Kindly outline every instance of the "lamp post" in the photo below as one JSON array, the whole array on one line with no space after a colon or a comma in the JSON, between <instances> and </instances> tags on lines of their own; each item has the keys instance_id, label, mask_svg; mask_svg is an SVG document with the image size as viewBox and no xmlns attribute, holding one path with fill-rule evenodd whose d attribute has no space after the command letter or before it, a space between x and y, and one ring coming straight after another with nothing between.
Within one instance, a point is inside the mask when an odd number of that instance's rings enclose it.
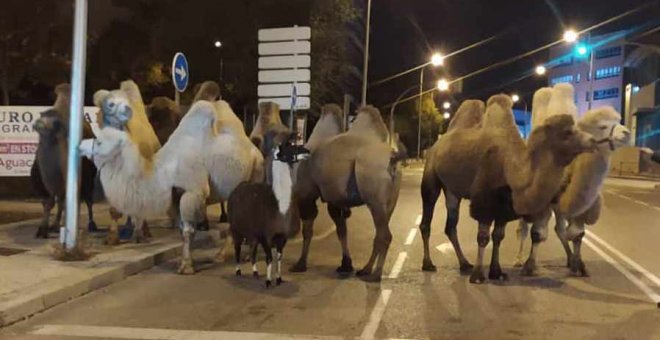
<instances>
[{"instance_id":1,"label":"lamp post","mask_svg":"<svg viewBox=\"0 0 660 340\"><path fill-rule=\"evenodd\" d=\"M221 84L223 80L223 74L224 64L222 52L222 47L223 45L221 41L217 40L216 40L214 44L214 46L218 49L220 57L220 73L219 80Z\"/></svg>"},{"instance_id":2,"label":"lamp post","mask_svg":"<svg viewBox=\"0 0 660 340\"><path fill-rule=\"evenodd\" d=\"M417 86L412 86L401 93L397 98L391 107L390 110L389 118L390 122L389 121L390 129L390 144L394 143L393 142L394 126L394 112L396 107L403 97L413 90L417 89Z\"/></svg>"},{"instance_id":3,"label":"lamp post","mask_svg":"<svg viewBox=\"0 0 660 340\"><path fill-rule=\"evenodd\" d=\"M363 62L362 89L361 104L366 106L367 92L368 65L369 57L370 33L370 28L371 6L371 0L368 0L367 5L367 13L365 27L365 35L364 58Z\"/></svg>"},{"instance_id":4,"label":"lamp post","mask_svg":"<svg viewBox=\"0 0 660 340\"><path fill-rule=\"evenodd\" d=\"M421 121L423 102L423 94L424 72L425 68L423 66L420 70L419 93L418 118L418 129L417 152L417 157L421 159ZM434 53L431 58L430 64L436 67L443 65L444 61L443 55L439 53Z\"/></svg>"}]
</instances>

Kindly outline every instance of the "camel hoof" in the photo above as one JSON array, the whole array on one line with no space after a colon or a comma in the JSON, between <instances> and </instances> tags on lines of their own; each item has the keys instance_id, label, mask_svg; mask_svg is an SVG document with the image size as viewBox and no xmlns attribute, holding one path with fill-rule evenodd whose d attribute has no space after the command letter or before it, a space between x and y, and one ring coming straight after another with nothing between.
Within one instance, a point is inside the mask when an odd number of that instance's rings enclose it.
<instances>
[{"instance_id":1,"label":"camel hoof","mask_svg":"<svg viewBox=\"0 0 660 340\"><path fill-rule=\"evenodd\" d=\"M253 277L258 279L259 277L259 275L258 271L253 271Z\"/></svg>"},{"instance_id":2,"label":"camel hoof","mask_svg":"<svg viewBox=\"0 0 660 340\"><path fill-rule=\"evenodd\" d=\"M46 227L40 226L40 228L39 226L35 235L35 238L39 238L46 239L50 236L49 235L48 227Z\"/></svg>"},{"instance_id":3,"label":"camel hoof","mask_svg":"<svg viewBox=\"0 0 660 340\"><path fill-rule=\"evenodd\" d=\"M242 276L242 273L240 269L238 269L235 271L235 275L238 276Z\"/></svg>"},{"instance_id":4,"label":"camel hoof","mask_svg":"<svg viewBox=\"0 0 660 340\"><path fill-rule=\"evenodd\" d=\"M282 279L283 278L277 278L276 281L276 285L279 286L284 282Z\"/></svg>"},{"instance_id":5,"label":"camel hoof","mask_svg":"<svg viewBox=\"0 0 660 340\"><path fill-rule=\"evenodd\" d=\"M193 266L191 261L182 261L182 262L178 270L178 273L182 275L191 275L195 273L195 271L194 266Z\"/></svg>"},{"instance_id":6,"label":"camel hoof","mask_svg":"<svg viewBox=\"0 0 660 340\"><path fill-rule=\"evenodd\" d=\"M486 282L486 278L483 272L483 269L479 266L475 267L474 267L469 279L469 282L473 284L482 284Z\"/></svg>"},{"instance_id":7,"label":"camel hoof","mask_svg":"<svg viewBox=\"0 0 660 340\"><path fill-rule=\"evenodd\" d=\"M352 265L352 261L350 257L343 256L342 259L341 266L336 269L336 272L340 274L350 274L354 271L354 267Z\"/></svg>"},{"instance_id":8,"label":"camel hoof","mask_svg":"<svg viewBox=\"0 0 660 340\"><path fill-rule=\"evenodd\" d=\"M290 273L291 272L298 273L306 272L307 270L306 262L302 261L299 261L294 265L289 268Z\"/></svg>"},{"instance_id":9,"label":"camel hoof","mask_svg":"<svg viewBox=\"0 0 660 340\"><path fill-rule=\"evenodd\" d=\"M88 232L92 233L99 232L99 230L95 222L94 221L90 221L88 224Z\"/></svg>"},{"instance_id":10,"label":"camel hoof","mask_svg":"<svg viewBox=\"0 0 660 340\"><path fill-rule=\"evenodd\" d=\"M536 270L537 268L535 260L531 259L528 259L523 266L521 273L524 276L533 276L536 274Z\"/></svg>"},{"instance_id":11,"label":"camel hoof","mask_svg":"<svg viewBox=\"0 0 660 340\"><path fill-rule=\"evenodd\" d=\"M356 276L360 277L367 276L371 275L372 273L371 269L365 268L362 269L356 272Z\"/></svg>"},{"instance_id":12,"label":"camel hoof","mask_svg":"<svg viewBox=\"0 0 660 340\"><path fill-rule=\"evenodd\" d=\"M434 265L430 259L425 259L424 261L423 259L422 271L431 272L435 272L437 271L437 267Z\"/></svg>"},{"instance_id":13,"label":"camel hoof","mask_svg":"<svg viewBox=\"0 0 660 340\"><path fill-rule=\"evenodd\" d=\"M589 277L589 274L584 263L581 259L578 259L574 260L571 266L571 272L573 276L580 277Z\"/></svg>"},{"instance_id":14,"label":"camel hoof","mask_svg":"<svg viewBox=\"0 0 660 340\"><path fill-rule=\"evenodd\" d=\"M497 267L498 268L492 268L489 270L488 279L491 280L495 280L504 281L508 280L508 276L506 273L502 272L501 268Z\"/></svg>"},{"instance_id":15,"label":"camel hoof","mask_svg":"<svg viewBox=\"0 0 660 340\"><path fill-rule=\"evenodd\" d=\"M266 280L265 282L266 288L270 288L272 285L272 284L271 280Z\"/></svg>"},{"instance_id":16,"label":"camel hoof","mask_svg":"<svg viewBox=\"0 0 660 340\"><path fill-rule=\"evenodd\" d=\"M514 260L513 267L516 268L521 268L523 266L523 262L521 258L517 258Z\"/></svg>"},{"instance_id":17,"label":"camel hoof","mask_svg":"<svg viewBox=\"0 0 660 340\"><path fill-rule=\"evenodd\" d=\"M474 266L471 264L467 262L465 263L461 263L460 266L460 271L461 275L466 275L471 274L474 270Z\"/></svg>"}]
</instances>

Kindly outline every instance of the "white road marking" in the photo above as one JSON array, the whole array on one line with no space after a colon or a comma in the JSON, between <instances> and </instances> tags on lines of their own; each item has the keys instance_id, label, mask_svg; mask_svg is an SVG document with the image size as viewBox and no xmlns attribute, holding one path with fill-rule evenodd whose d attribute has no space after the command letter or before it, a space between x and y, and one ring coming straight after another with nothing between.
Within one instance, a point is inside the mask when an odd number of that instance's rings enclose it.
<instances>
[{"instance_id":1,"label":"white road marking","mask_svg":"<svg viewBox=\"0 0 660 340\"><path fill-rule=\"evenodd\" d=\"M594 244L588 239L584 237L583 242L599 255L628 279L651 299L655 304L660 306L660 295L656 294L653 290L618 262L607 254L604 251Z\"/></svg>"},{"instance_id":2,"label":"white road marking","mask_svg":"<svg viewBox=\"0 0 660 340\"><path fill-rule=\"evenodd\" d=\"M397 258L389 275L388 278L392 279L396 279L399 275L400 272L407 257L407 252L404 251L399 253Z\"/></svg>"},{"instance_id":3,"label":"white road marking","mask_svg":"<svg viewBox=\"0 0 660 340\"><path fill-rule=\"evenodd\" d=\"M444 254L449 254L453 251L453 247L451 243L450 242L446 242L441 244L436 247L437 250Z\"/></svg>"},{"instance_id":4,"label":"white road marking","mask_svg":"<svg viewBox=\"0 0 660 340\"><path fill-rule=\"evenodd\" d=\"M315 241L323 239L334 233L336 229L336 225L332 225L332 227L330 228L322 234L318 235L312 237L312 241ZM298 244L303 242L303 238L298 238L287 242L289 243L287 244Z\"/></svg>"},{"instance_id":5,"label":"white road marking","mask_svg":"<svg viewBox=\"0 0 660 340\"><path fill-rule=\"evenodd\" d=\"M390 297L392 292L392 289L386 289L381 291L379 298L370 315L369 320L365 326L361 334L360 339L374 339L379 326L381 320L383 316Z\"/></svg>"},{"instance_id":6,"label":"white road marking","mask_svg":"<svg viewBox=\"0 0 660 340\"><path fill-rule=\"evenodd\" d=\"M655 284L656 286L660 287L660 279L655 275L644 268L636 262L616 249L608 243L602 239L592 232L587 230L586 235L594 240L624 261L634 269L645 276L649 280Z\"/></svg>"},{"instance_id":7,"label":"white road marking","mask_svg":"<svg viewBox=\"0 0 660 340\"><path fill-rule=\"evenodd\" d=\"M216 340L243 339L247 340L308 339L343 339L342 337L322 336L287 334L255 333L249 332L213 331L183 330L123 327L94 326L74 325L44 325L36 328L32 333L36 335L55 336L86 337L117 339L162 340L160 339L177 340L187 340L191 339L202 340Z\"/></svg>"},{"instance_id":8,"label":"white road marking","mask_svg":"<svg viewBox=\"0 0 660 340\"><path fill-rule=\"evenodd\" d=\"M420 214L419 214L416 219L415 224L417 226L419 226L421 223L422 219L422 215Z\"/></svg>"},{"instance_id":9,"label":"white road marking","mask_svg":"<svg viewBox=\"0 0 660 340\"><path fill-rule=\"evenodd\" d=\"M408 235L404 244L405 245L411 245L414 241L417 232L417 228L416 227L412 227Z\"/></svg>"}]
</instances>

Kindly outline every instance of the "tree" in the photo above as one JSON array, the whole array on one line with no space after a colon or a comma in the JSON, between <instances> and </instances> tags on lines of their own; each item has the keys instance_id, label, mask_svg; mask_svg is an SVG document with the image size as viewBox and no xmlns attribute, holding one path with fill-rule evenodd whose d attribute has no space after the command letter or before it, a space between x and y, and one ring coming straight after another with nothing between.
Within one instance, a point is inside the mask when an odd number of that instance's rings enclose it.
<instances>
[{"instance_id":1,"label":"tree","mask_svg":"<svg viewBox=\"0 0 660 340\"><path fill-rule=\"evenodd\" d=\"M70 2L68 6L63 6L60 1L44 0L4 0L0 13L0 87L2 87L2 99L4 105L9 105L12 94L17 88L21 81L27 81L33 84L39 83L53 86L68 79L68 73L70 66L72 19L73 9Z\"/></svg>"}]
</instances>

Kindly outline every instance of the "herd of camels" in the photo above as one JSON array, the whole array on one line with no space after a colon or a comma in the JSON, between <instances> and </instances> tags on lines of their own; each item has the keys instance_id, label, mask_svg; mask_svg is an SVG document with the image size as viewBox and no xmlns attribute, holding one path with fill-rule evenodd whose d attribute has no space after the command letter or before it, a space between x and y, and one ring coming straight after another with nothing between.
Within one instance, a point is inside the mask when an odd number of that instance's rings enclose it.
<instances>
[{"instance_id":1,"label":"herd of camels","mask_svg":"<svg viewBox=\"0 0 660 340\"><path fill-rule=\"evenodd\" d=\"M220 99L219 86L213 82L202 83L186 113L169 99L160 96L145 106L138 86L131 80L122 82L117 90L97 90L93 101L99 109L96 119L86 119L81 153L90 160L83 160L81 197L89 206L89 230L96 229L91 209L94 193L101 189L111 208L113 218L106 242L118 245L120 238L117 220L124 214L133 224L132 240L140 243L151 237L147 221L167 216L182 230L183 246L178 273L195 274L191 245L196 231L208 224L207 205L227 202L231 233L217 257L224 261L233 234L237 265L236 274L240 275L240 249L243 242L251 246L253 270L256 276L256 245L262 245L267 255L267 286L271 278L271 247L276 247L277 283L281 282L280 261L286 240L302 231L302 254L289 271L305 272L319 201L326 203L327 211L335 225L342 252L338 273L345 275L355 272L347 240L347 222L352 208L366 205L373 219L375 235L368 262L354 273L365 281L380 281L391 240L390 221L396 206L402 179L402 160L406 157L390 136L379 110L371 106L360 107L352 125L345 130L342 110L335 104L323 105L319 119L304 147L292 145L291 132L283 125L276 104L262 102L256 125L249 135L228 103ZM470 283L485 283L484 252L492 237L492 256L487 277L491 280L507 279L498 258L507 223L517 220L520 245L530 233L533 247L526 261L517 256L523 275L535 275L538 246L547 238L549 221L554 214L555 230L567 253L567 265L575 275L589 275L579 252L586 225L597 222L602 202L600 191L608 171L611 152L630 143L630 132L620 124L621 116L611 107L597 108L578 115L571 84L560 84L538 90L533 96L532 131L526 140L521 137L513 117L511 97L503 94L494 95L486 101L465 100L453 116L447 130L426 153L421 189L423 215L420 226L424 252L422 271L436 271L428 247L436 201L444 192L446 212L445 232L455 251L461 273L469 274ZM46 237L59 225L63 202L70 88L66 84L57 87L55 105L34 124L40 139L32 179L43 201L44 216L36 237ZM478 222L476 261L472 265L463 252L457 234L460 204L463 199L470 200L470 216ZM57 202L58 214L51 224L50 212Z\"/></svg>"}]
</instances>

